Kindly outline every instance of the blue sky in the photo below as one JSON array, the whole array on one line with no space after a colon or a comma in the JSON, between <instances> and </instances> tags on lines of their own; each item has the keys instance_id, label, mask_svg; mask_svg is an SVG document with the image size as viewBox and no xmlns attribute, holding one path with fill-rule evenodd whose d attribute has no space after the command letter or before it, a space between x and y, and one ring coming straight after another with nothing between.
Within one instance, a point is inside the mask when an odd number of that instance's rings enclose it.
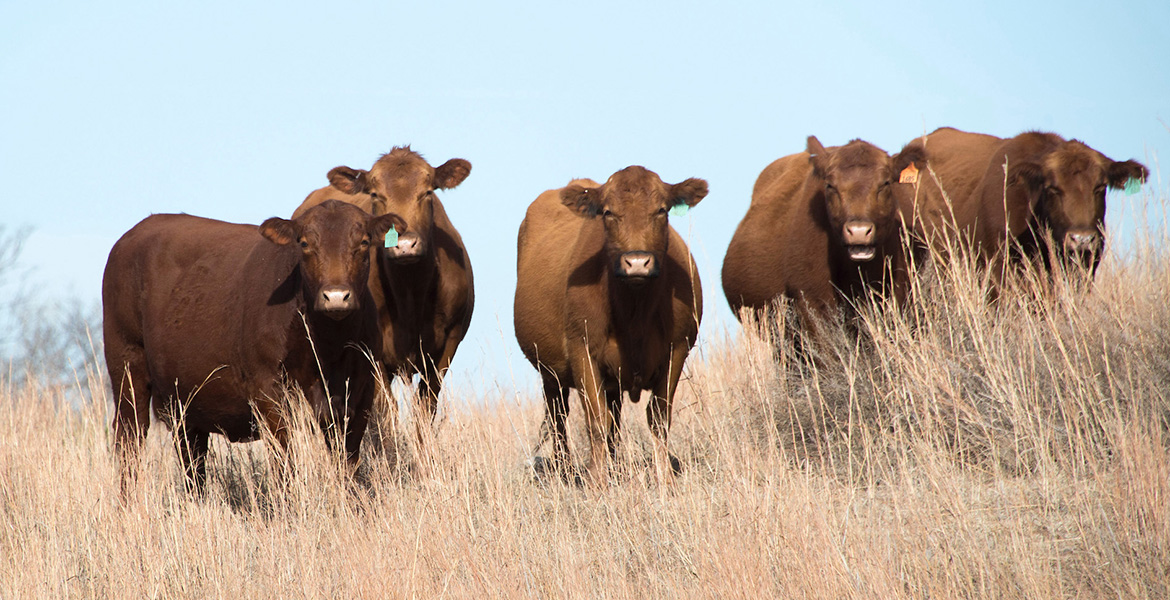
<instances>
[{"instance_id":1,"label":"blue sky","mask_svg":"<svg viewBox=\"0 0 1170 600\"><path fill-rule=\"evenodd\" d=\"M519 354L510 328L516 232L526 207L540 192L581 176L601 179L630 164L643 164L670 182L698 176L710 181L711 195L675 226L688 237L701 269L707 300L707 334L733 321L719 286L719 264L760 170L775 158L801 150L809 133L831 146L859 137L893 152L915 136L943 125L1004 136L1038 128L1081 139L1117 161L1136 157L1156 172L1151 188L1165 194L1156 159L1170 146L1170 2L954 3L698 3L343 3L145 2L96 3L0 0L0 198L4 225L34 227L24 257L33 274L20 284L96 300L107 251L121 234L151 212L180 212L252 224L274 215L286 216L339 164L365 169L392 146L410 143L435 165L455 156L472 161L471 177L441 197L469 248L476 274L477 307L471 331L452 369L456 386L517 385L535 390L535 373ZM1110 199L1111 223L1126 198L1114 193Z\"/></svg>"}]
</instances>

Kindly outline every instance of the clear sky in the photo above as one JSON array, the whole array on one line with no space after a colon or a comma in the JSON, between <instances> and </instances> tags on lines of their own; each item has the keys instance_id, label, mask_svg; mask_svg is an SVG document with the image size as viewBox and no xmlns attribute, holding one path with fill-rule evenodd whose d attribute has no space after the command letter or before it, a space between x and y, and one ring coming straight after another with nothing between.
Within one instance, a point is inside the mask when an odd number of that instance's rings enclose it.
<instances>
[{"instance_id":1,"label":"clear sky","mask_svg":"<svg viewBox=\"0 0 1170 600\"><path fill-rule=\"evenodd\" d=\"M454 156L471 160L473 172L460 187L439 194L469 248L475 271L477 303L472 328L452 368L455 385L536 388L535 372L519 354L511 328L517 228L527 206L541 191L562 186L574 177L604 178L630 164L644 165L672 183L693 176L709 180L711 193L688 217L671 219L689 241L700 265L706 296L705 335L734 323L718 282L722 256L762 168L778 157L803 150L806 135L833 146L858 137L894 152L915 136L945 125L1002 136L1038 128L1081 139L1117 161L1136 157L1156 172L1150 188L1166 195L1157 160L1170 146L1170 2L907 2L887 3L684 2L378 3L126 2L0 1L0 223L34 228L23 258L34 269L25 285L96 300L107 252L120 235L150 213L179 212L254 224L272 215L287 216L339 164L365 169L392 146L410 143L436 166ZM1126 196L1110 194L1111 224Z\"/></svg>"}]
</instances>

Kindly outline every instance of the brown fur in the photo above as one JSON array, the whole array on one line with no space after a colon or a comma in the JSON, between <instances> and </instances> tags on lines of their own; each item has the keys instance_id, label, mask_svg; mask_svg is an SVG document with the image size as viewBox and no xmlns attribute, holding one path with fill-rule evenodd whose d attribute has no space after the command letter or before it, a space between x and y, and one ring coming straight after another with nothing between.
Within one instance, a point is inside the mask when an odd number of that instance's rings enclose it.
<instances>
[{"instance_id":1,"label":"brown fur","mask_svg":"<svg viewBox=\"0 0 1170 600\"><path fill-rule=\"evenodd\" d=\"M723 262L722 283L729 305L741 320L745 308L761 316L779 296L793 299L806 327L812 324L810 317L827 318L871 290L902 300L907 289L907 260L901 238L900 205L905 203L896 190L900 168L914 160L910 153L891 158L883 150L857 139L844 146L824 149L815 137L809 137L809 151L780 158L764 169L754 186L751 204L733 237ZM865 261L854 260L849 254L843 229L851 223L872 223L874 257Z\"/></svg>"},{"instance_id":2,"label":"brown fur","mask_svg":"<svg viewBox=\"0 0 1170 600\"><path fill-rule=\"evenodd\" d=\"M1095 271L1104 245L1105 187L1122 188L1130 177L1145 180L1149 174L1144 166L1134 161L1115 162L1077 140L1067 141L1053 133L1029 132L1007 139L943 127L906 145L905 149L922 153L933 175L924 169L919 178L914 214L916 235L941 252L950 236L961 247L974 252L980 264L990 266L997 282L1003 275L1013 246L1023 252L1015 258L1038 259L1048 269L1052 257ZM1073 245L1078 238L1091 240L1092 251ZM1049 251L1049 235L1056 245ZM1005 178L1004 163L1009 168Z\"/></svg>"},{"instance_id":3,"label":"brown fur","mask_svg":"<svg viewBox=\"0 0 1170 600\"><path fill-rule=\"evenodd\" d=\"M313 191L295 212L294 216L327 199L333 198L356 205L376 215L391 211L400 215L418 240L419 250L415 256L401 256L395 250L375 248L375 267L371 270L369 284L379 316L383 339L381 359L384 373L390 377L397 375L408 381L419 373L418 392L424 414L418 419L420 442L425 438L423 427L433 422L443 378L470 324L474 303L474 289L471 263L459 233L449 219L443 205L434 193L435 189L450 189L460 184L470 172L471 164L464 159L452 159L434 169L418 154L406 146L382 156L368 172L339 166L329 172L331 186Z\"/></svg>"},{"instance_id":4,"label":"brown fur","mask_svg":"<svg viewBox=\"0 0 1170 600\"><path fill-rule=\"evenodd\" d=\"M150 216L126 233L112 248L103 279L104 350L117 404L114 419L115 444L123 464L124 490L150 423L150 409L180 436L178 445L190 487L203 488L209 433L219 433L236 442L256 439L259 430L252 404L282 444L288 442L281 396L291 385L302 389L327 430L345 422L345 447L351 462L356 461L375 387L372 366L362 350L380 351L375 306L366 286L369 267L367 246L379 243L390 226L405 227L396 214L375 218L347 204L332 201L307 212L292 221L271 218L262 226L233 224L181 214ZM342 287L353 295L348 310L330 313L319 310L321 290Z\"/></svg>"},{"instance_id":5,"label":"brown fur","mask_svg":"<svg viewBox=\"0 0 1170 600\"><path fill-rule=\"evenodd\" d=\"M514 308L516 336L520 346L542 377L553 439L555 464L566 474L569 460L565 422L569 387L579 390L591 442L590 480L599 485L606 481L609 457L616 451L622 392L636 401L644 389L653 392L647 408L647 421L655 439L655 465L660 478L669 479L673 474L667 443L672 403L682 366L696 338L702 311L700 280L684 240L668 225L667 209L681 201L692 207L707 194L706 182L693 178L672 186L662 182L655 173L636 166L617 172L602 186L590 180L574 180L568 187L544 192L530 206L519 231L516 297ZM630 253L648 260L657 275L630 279L626 261Z\"/></svg>"}]
</instances>

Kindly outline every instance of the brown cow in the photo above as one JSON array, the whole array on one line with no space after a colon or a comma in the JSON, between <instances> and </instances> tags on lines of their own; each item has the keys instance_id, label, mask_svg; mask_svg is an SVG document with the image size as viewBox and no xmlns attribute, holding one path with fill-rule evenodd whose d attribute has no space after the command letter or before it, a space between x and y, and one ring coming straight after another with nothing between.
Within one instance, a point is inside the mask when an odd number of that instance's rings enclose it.
<instances>
[{"instance_id":1,"label":"brown cow","mask_svg":"<svg viewBox=\"0 0 1170 600\"><path fill-rule=\"evenodd\" d=\"M672 459L666 449L672 402L684 362L696 338L702 309L700 281L686 244L668 223L668 211L677 205L694 206L707 195L707 182L693 178L674 185L664 184L658 175L640 166L632 166L613 174L603 186L591 180L575 180L563 189L545 191L529 207L518 236L517 285L514 308L516 337L523 351L541 375L554 448L554 465L567 475L570 460L566 432L568 388L576 388L581 396L591 447L590 480L597 486L607 482L609 458L616 452L623 391L635 402L646 389L653 395L647 406L647 422L655 439L654 462L659 479L666 482L673 477Z\"/></svg>"},{"instance_id":2,"label":"brown cow","mask_svg":"<svg viewBox=\"0 0 1170 600\"><path fill-rule=\"evenodd\" d=\"M1077 140L1067 141L1053 133L1027 132L1008 139L943 127L906 145L905 150L924 155L928 168L910 178L918 180L914 217L916 234L945 255L948 238L973 251L980 265L990 266L996 282L1002 278L1011 253L1018 249L1023 255L1015 258L1040 259L1043 267L1050 271L1053 256L1067 267L1077 265L1094 273L1100 261L1104 244L1105 188L1123 188L1130 179L1145 181L1149 171L1137 161L1116 162ZM1049 250L1049 238L1057 244Z\"/></svg>"},{"instance_id":3,"label":"brown cow","mask_svg":"<svg viewBox=\"0 0 1170 600\"><path fill-rule=\"evenodd\" d=\"M463 159L452 159L435 169L408 147L399 147L382 156L368 172L343 166L332 169L327 176L332 185L312 192L293 214L298 216L310 207L331 198L352 203L376 215L393 212L403 217L411 232L399 236L397 247L377 247L375 267L371 270L369 285L379 316L383 338L381 361L387 378L397 375L408 381L419 373L419 396L424 413L417 421L420 444L435 415L443 378L470 324L474 302L472 267L462 240L434 191L456 187L470 174L471 164Z\"/></svg>"},{"instance_id":4,"label":"brown cow","mask_svg":"<svg viewBox=\"0 0 1170 600\"><path fill-rule=\"evenodd\" d=\"M272 217L259 226L227 223L183 214L151 215L122 236L111 251L103 277L104 350L117 404L113 424L116 449L123 465L123 491L137 463L137 453L150 425L150 409L180 436L178 445L189 487L202 490L206 480L205 461L210 433L220 433L232 441L253 441L260 433L252 405L282 445L288 444L281 395L292 385L302 389L327 432L341 421L348 460L355 464L376 386L368 353L380 351L376 310L367 288L370 246L380 244L390 227L405 228L403 220L393 213L376 218L343 202L327 202L290 221Z\"/></svg>"},{"instance_id":5,"label":"brown cow","mask_svg":"<svg viewBox=\"0 0 1170 600\"><path fill-rule=\"evenodd\" d=\"M729 305L741 320L746 307L761 316L779 296L794 299L803 326L815 330L813 317L825 319L872 291L902 301L908 287L907 259L901 233L900 195L895 184L899 171L917 158L907 151L893 158L869 142L854 140L843 146L825 149L814 135L807 138L807 151L778 159L763 170L754 187L751 204L733 237L724 260L721 280Z\"/></svg>"}]
</instances>

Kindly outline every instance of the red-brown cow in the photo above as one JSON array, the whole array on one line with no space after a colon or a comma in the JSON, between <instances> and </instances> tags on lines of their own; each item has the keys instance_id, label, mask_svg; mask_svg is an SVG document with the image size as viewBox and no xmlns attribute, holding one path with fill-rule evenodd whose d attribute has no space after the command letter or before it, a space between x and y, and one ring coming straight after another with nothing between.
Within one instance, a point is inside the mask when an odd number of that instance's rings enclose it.
<instances>
[{"instance_id":1,"label":"red-brown cow","mask_svg":"<svg viewBox=\"0 0 1170 600\"><path fill-rule=\"evenodd\" d=\"M344 423L344 443L350 462L355 464L376 386L368 353L380 351L376 310L367 288L370 246L379 244L391 226L402 230L406 224L393 213L376 218L348 204L329 201L290 221L273 217L260 226L227 223L183 214L151 215L122 236L110 252L103 279L104 350L117 404L113 424L116 450L123 464L123 491L136 465L138 451L150 425L150 407L180 438L177 444L189 487L203 489L206 480L205 461L210 433L220 433L232 441L256 440L260 430L254 411L283 446L288 442L282 402L290 385L302 389L327 432Z\"/></svg>"},{"instance_id":2,"label":"red-brown cow","mask_svg":"<svg viewBox=\"0 0 1170 600\"><path fill-rule=\"evenodd\" d=\"M418 391L423 413L416 421L420 444L434 418L442 380L470 324L474 303L474 291L471 261L459 234L434 191L456 187L470 174L471 164L463 159L452 159L435 169L408 147L400 147L381 157L368 172L339 166L327 174L332 186L312 191L293 216L329 198L350 202L377 216L391 211L403 217L410 231L398 237L397 246L375 248L375 267L371 270L369 285L378 312L383 338L381 360L387 379L397 375L409 383L415 374L420 374Z\"/></svg>"},{"instance_id":3,"label":"red-brown cow","mask_svg":"<svg viewBox=\"0 0 1170 600\"><path fill-rule=\"evenodd\" d=\"M807 151L778 159L765 168L754 186L751 204L734 235L724 259L722 277L724 291L732 310L742 319L742 309L752 309L759 317L781 296L793 299L805 328L839 310L845 309L871 291L902 301L908 286L907 259L901 233L901 194L896 183L899 172L918 158L908 151L892 158L871 143L855 139L845 146L824 148L814 135L807 139Z\"/></svg>"},{"instance_id":4,"label":"red-brown cow","mask_svg":"<svg viewBox=\"0 0 1170 600\"><path fill-rule=\"evenodd\" d=\"M694 207L707 193L707 182L693 178L670 186L646 168L631 166L614 174L603 186L591 180L575 180L565 188L543 192L531 205L519 230L517 281L514 309L516 337L523 351L541 375L554 448L554 465L567 475L570 462L565 422L569 387L576 388L580 393L591 445L590 480L596 486L608 481L608 462L617 447L623 391L636 402L644 389L653 392L647 407L647 422L655 440L654 465L661 482L673 479L672 459L666 449L672 403L684 362L696 338L702 310L700 281L686 244L668 223L668 211L677 206Z\"/></svg>"},{"instance_id":5,"label":"red-brown cow","mask_svg":"<svg viewBox=\"0 0 1170 600\"><path fill-rule=\"evenodd\" d=\"M1137 161L1116 162L1077 140L1068 141L1053 133L1029 132L1007 139L944 127L909 143L904 149L924 155L929 169L911 175L917 186L914 219L916 233L945 256L948 243L974 252L979 264L991 267L996 282L1002 278L1012 250L1019 249L1024 259L1039 259L1044 269L1050 269L1053 256L1067 267L1075 265L1095 273L1104 247L1105 189L1125 187L1130 180L1145 181L1149 171ZM1049 238L1055 242L1055 248L1048 248Z\"/></svg>"}]
</instances>

